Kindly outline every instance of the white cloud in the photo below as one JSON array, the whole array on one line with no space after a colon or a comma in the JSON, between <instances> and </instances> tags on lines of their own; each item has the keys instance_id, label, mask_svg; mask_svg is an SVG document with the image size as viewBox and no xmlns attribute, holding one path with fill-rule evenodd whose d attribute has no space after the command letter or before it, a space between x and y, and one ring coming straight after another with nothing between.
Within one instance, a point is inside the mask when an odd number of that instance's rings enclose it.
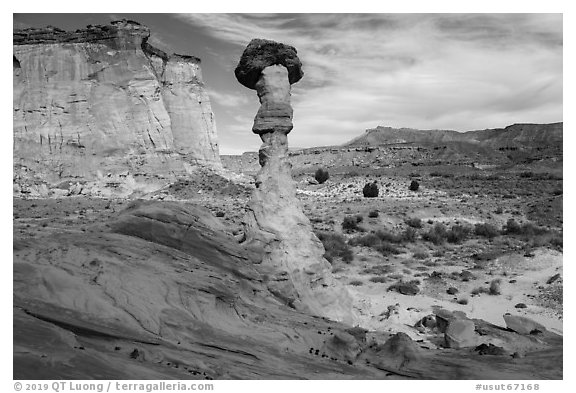
<instances>
[{"instance_id":1,"label":"white cloud","mask_svg":"<svg viewBox=\"0 0 576 393\"><path fill-rule=\"evenodd\" d=\"M489 14L441 15L395 14L389 15L367 14L358 15L338 14L333 15L307 14L292 16L221 14L193 14L179 16L185 21L205 28L208 34L239 47L238 55L251 38L268 38L295 46L302 61L305 75L301 82L293 86L294 128L290 139L293 146L307 146L342 143L360 134L364 129L381 125L464 130L500 127L516 122L553 122L562 120L562 16L558 14ZM222 102L242 104L242 100L220 98ZM232 124L224 129L235 129Z\"/></svg>"},{"instance_id":2,"label":"white cloud","mask_svg":"<svg viewBox=\"0 0 576 393\"><path fill-rule=\"evenodd\" d=\"M248 98L242 95L232 93L222 92L217 91L213 89L208 88L208 94L211 100L211 104L216 103L223 106L228 107L237 107L248 103L249 102Z\"/></svg>"}]
</instances>

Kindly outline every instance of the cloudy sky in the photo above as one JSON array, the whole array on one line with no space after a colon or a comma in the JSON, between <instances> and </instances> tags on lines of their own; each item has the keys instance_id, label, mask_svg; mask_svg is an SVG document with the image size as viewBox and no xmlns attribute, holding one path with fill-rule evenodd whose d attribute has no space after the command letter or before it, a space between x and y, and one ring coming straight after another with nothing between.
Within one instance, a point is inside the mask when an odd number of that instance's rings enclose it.
<instances>
[{"instance_id":1,"label":"cloudy sky","mask_svg":"<svg viewBox=\"0 0 576 393\"><path fill-rule=\"evenodd\" d=\"M293 86L294 128L290 135L291 147L302 147L341 144L377 125L429 129L451 129L459 131L501 127L521 122L544 123L562 121L563 71L563 20L561 14L283 14L14 14L14 27L54 25L66 29L73 29L123 18L131 19L147 25L152 31L151 43L165 51L198 56L202 59L202 69L216 119L222 155L258 150L260 139L250 131L259 104L255 92L244 87L235 80L233 71L245 46L253 38L267 38L295 46L303 64L304 78Z\"/></svg>"}]
</instances>

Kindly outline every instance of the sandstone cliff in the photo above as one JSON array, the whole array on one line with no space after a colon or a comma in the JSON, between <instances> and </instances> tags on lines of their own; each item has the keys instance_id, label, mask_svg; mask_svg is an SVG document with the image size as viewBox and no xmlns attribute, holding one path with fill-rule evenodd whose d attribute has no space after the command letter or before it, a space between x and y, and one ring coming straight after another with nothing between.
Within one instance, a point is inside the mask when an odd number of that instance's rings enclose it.
<instances>
[{"instance_id":1,"label":"sandstone cliff","mask_svg":"<svg viewBox=\"0 0 576 393\"><path fill-rule=\"evenodd\" d=\"M15 164L31 167L36 172L54 168L54 177L94 177L97 171L127 170L134 172L141 168L144 173L166 173L183 169L190 164L220 165L215 123L208 96L203 83L199 59L192 56L168 55L146 43L151 32L148 28L135 22L123 20L104 26L89 26L85 29L69 32L54 28L16 30L13 37L13 72L14 150Z\"/></svg>"}]
</instances>

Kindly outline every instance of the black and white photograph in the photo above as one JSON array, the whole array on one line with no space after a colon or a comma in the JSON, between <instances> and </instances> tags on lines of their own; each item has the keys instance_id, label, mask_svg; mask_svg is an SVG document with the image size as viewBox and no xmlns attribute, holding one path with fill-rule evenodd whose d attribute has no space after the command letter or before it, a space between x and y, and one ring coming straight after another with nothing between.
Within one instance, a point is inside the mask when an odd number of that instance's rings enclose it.
<instances>
[{"instance_id":1,"label":"black and white photograph","mask_svg":"<svg viewBox=\"0 0 576 393\"><path fill-rule=\"evenodd\" d=\"M13 13L12 256L13 379L24 390L45 390L25 381L71 381L62 391L98 391L72 381L161 380L156 390L218 390L218 380L378 380L377 389L386 389L386 381L483 380L467 390L511 390L489 387L490 381L519 381L522 390L545 391L539 380L563 381L563 223L563 13L489 13L331 13L328 4L321 13L196 12L189 3L186 13L105 13Z\"/></svg>"}]
</instances>

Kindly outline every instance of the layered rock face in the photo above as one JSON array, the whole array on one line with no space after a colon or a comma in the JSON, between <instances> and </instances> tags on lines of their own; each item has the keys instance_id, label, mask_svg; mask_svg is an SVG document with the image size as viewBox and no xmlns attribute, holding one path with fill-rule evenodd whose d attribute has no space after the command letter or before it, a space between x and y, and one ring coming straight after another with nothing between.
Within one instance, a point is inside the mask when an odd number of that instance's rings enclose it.
<instances>
[{"instance_id":1,"label":"layered rock face","mask_svg":"<svg viewBox=\"0 0 576 393\"><path fill-rule=\"evenodd\" d=\"M259 135L263 142L259 152L261 169L256 178L256 188L252 197L246 222L246 243L264 251L262 266L269 269L271 278L267 286L271 292L294 308L333 319L353 323L352 300L346 289L336 282L331 275L329 263L323 258L324 248L312 231L311 224L303 212L296 197L295 185L291 176L291 166L288 161L288 148L287 135L292 129L292 109L290 103L290 85L302 77L301 65L294 48L267 40L253 40L245 50L235 73L240 83L257 91L261 106L255 118L253 132Z\"/></svg>"},{"instance_id":2,"label":"layered rock face","mask_svg":"<svg viewBox=\"0 0 576 393\"><path fill-rule=\"evenodd\" d=\"M66 32L55 28L19 30L14 32L13 63L14 157L40 160L47 167L58 167L60 176L91 177L96 170L109 165L111 158L124 158L123 164L132 164L136 161L151 161L153 165L159 165L172 158L185 158L188 162L215 165L220 164L214 117L202 79L199 59L191 56L169 55L148 45L149 29L134 22L123 20L107 26L90 26L84 30Z\"/></svg>"}]
</instances>

